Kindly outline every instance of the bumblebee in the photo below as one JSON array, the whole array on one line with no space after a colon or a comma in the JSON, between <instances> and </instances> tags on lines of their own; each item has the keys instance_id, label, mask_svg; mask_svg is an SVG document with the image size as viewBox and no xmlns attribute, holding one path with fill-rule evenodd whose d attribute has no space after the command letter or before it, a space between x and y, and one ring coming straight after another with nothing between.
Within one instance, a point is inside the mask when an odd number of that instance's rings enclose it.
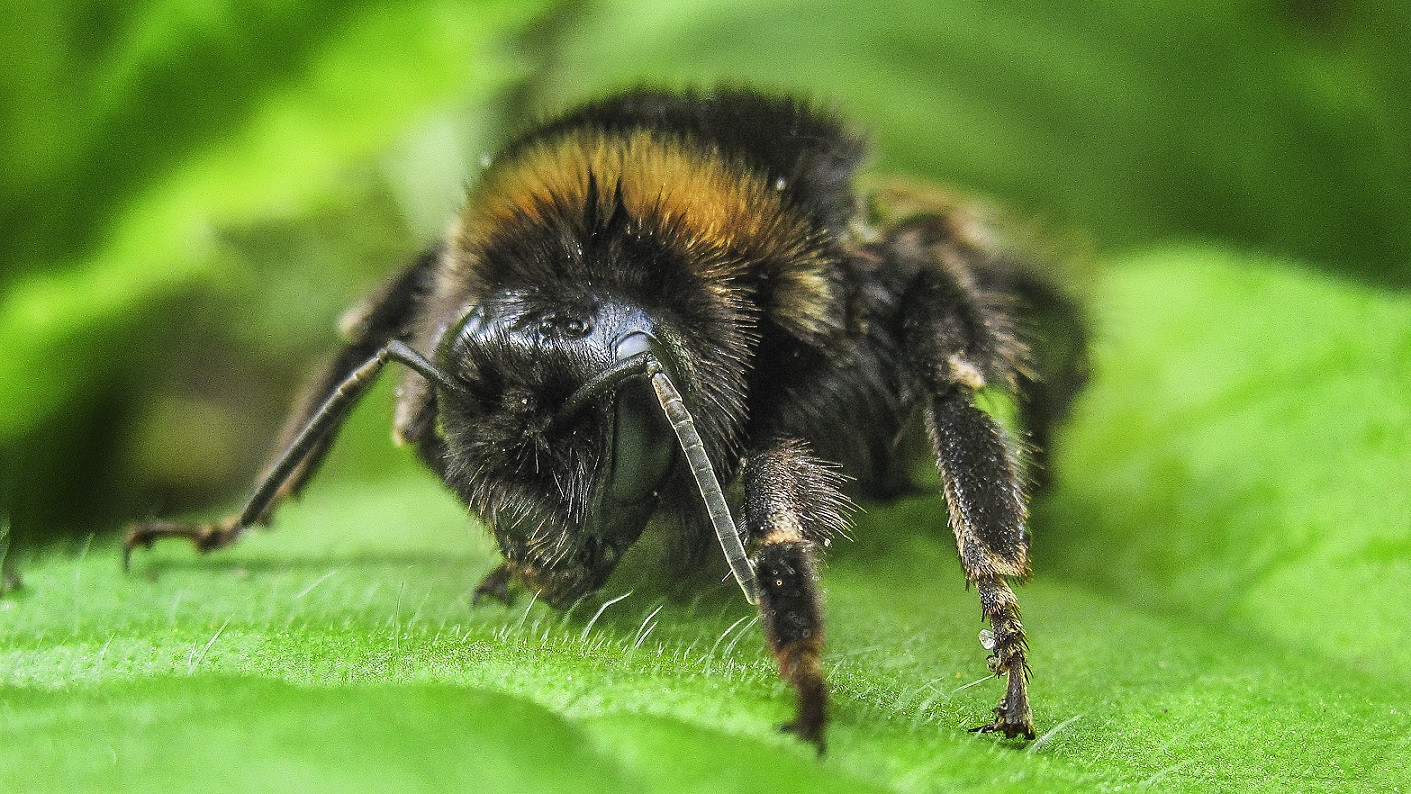
<instances>
[{"instance_id":1,"label":"bumblebee","mask_svg":"<svg viewBox=\"0 0 1411 794\"><path fill-rule=\"evenodd\" d=\"M1084 378L1083 326L1076 304L1001 236L984 210L937 189L886 183L867 197L856 187L866 142L840 119L801 100L731 88L705 92L631 91L577 108L515 137L491 160L443 242L419 257L343 319L344 344L295 407L273 461L240 514L212 524L144 523L127 531L126 553L164 538L185 538L203 552L228 546L298 493L316 471L348 413L388 361L406 366L393 431L492 530L505 560L477 587L477 595L508 600L521 587L561 609L599 588L651 521L718 545L747 599L759 607L768 647L798 699L796 718L784 728L823 749L828 703L822 660L824 629L815 564L829 537L844 529L853 496L894 496L907 488L906 434L922 424L930 442L967 582L974 585L991 632L989 668L1008 683L993 720L974 730L1033 739L1025 632L1009 580L1029 575L1025 459L1042 447ZM1012 391L1031 441L1021 444L974 403L977 392L991 386ZM733 509L720 484L741 483Z\"/></svg>"}]
</instances>

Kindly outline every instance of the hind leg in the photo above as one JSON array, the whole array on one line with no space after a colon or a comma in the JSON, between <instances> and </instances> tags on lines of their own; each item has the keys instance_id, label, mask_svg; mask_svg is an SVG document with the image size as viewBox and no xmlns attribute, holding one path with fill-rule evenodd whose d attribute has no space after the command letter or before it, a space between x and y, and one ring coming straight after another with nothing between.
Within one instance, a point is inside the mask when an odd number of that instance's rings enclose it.
<instances>
[{"instance_id":1,"label":"hind leg","mask_svg":"<svg viewBox=\"0 0 1411 794\"><path fill-rule=\"evenodd\" d=\"M984 619L989 621L995 639L988 665L996 675L1006 677L1007 687L992 722L976 730L1031 738L1035 735L1028 695L1027 643L1016 600L1007 580L1029 575L1027 508L1018 445L973 402L976 392L989 386L1016 388L1028 353L1016 330L1012 296L989 289L975 274L993 262L987 252L968 243L940 217L924 216L892 228L888 251L895 263L916 273L901 307L904 347L910 390L921 403L965 577L977 587Z\"/></svg>"}]
</instances>

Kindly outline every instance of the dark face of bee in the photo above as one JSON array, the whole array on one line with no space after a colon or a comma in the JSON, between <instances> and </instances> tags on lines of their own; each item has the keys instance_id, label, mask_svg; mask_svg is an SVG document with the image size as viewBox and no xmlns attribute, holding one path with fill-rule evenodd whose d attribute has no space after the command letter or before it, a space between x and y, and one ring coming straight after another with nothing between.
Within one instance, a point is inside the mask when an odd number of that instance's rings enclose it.
<instances>
[{"instance_id":1,"label":"dark face of bee","mask_svg":"<svg viewBox=\"0 0 1411 794\"><path fill-rule=\"evenodd\" d=\"M468 313L444 340L441 357L447 372L466 386L465 396L445 406L441 414L453 466L450 482L489 523L506 558L521 579L550 603L565 605L601 585L627 547L639 538L677 454L674 437L642 369L622 365L650 351L669 361L651 318L641 309L604 295L552 295L544 291L506 290L493 294Z\"/></svg>"},{"instance_id":2,"label":"dark face of bee","mask_svg":"<svg viewBox=\"0 0 1411 794\"><path fill-rule=\"evenodd\" d=\"M437 366L458 383L437 399L447 481L494 532L511 571L549 602L563 605L600 586L657 508L657 493L695 475L644 369L614 369L631 356L650 353L681 394L682 410L693 413L700 448L715 465L735 459L744 416L746 358L757 320L741 263L759 258L788 261L796 252L777 229L795 229L767 212L761 221L756 206L779 207L780 197L749 180L747 172L675 140L586 134L544 138L488 170L448 241L431 315L451 322L425 330L437 350ZM660 505L675 518L689 520L686 504ZM704 521L704 503L695 503L694 516Z\"/></svg>"}]
</instances>

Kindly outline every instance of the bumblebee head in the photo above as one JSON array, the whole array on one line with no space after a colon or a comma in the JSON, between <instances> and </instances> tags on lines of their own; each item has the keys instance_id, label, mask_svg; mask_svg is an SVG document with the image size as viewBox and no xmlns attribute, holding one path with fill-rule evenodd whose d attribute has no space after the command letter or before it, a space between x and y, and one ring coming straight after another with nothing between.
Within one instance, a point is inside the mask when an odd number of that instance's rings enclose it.
<instances>
[{"instance_id":1,"label":"bumblebee head","mask_svg":"<svg viewBox=\"0 0 1411 794\"><path fill-rule=\"evenodd\" d=\"M448 478L490 525L508 563L550 603L570 603L602 583L627 547L636 541L657 505L658 494L678 458L676 439L649 385L644 356L667 362L673 357L656 337L657 326L642 308L603 295L576 295L571 298L527 290L509 290L493 293L469 311L447 336L438 357L444 372L458 385L458 394L447 396L441 415L449 460L456 469Z\"/></svg>"}]
</instances>

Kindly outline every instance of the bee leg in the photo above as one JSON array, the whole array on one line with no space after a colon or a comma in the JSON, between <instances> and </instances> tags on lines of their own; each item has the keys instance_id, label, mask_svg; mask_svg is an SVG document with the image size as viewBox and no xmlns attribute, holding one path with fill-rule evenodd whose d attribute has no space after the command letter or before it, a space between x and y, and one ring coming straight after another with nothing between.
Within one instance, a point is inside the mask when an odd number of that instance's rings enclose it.
<instances>
[{"instance_id":1,"label":"bee leg","mask_svg":"<svg viewBox=\"0 0 1411 794\"><path fill-rule=\"evenodd\" d=\"M413 313L428 290L433 271L440 258L440 249L432 249L422 254L343 320L343 331L349 342L312 378L294 404L274 448L275 454L257 488L258 500L252 499L244 512L212 524L150 522L130 527L124 545L124 566L137 546L149 548L156 540L166 537L187 538L203 553L232 544L253 524L268 524L276 507L288 498L296 497L321 464L352 404L362 393L346 394L349 382L360 383L359 376L370 382L372 375L358 376L358 371L380 355L389 342L409 336ZM325 416L316 435L305 432L342 389L348 405ZM292 463L277 479L272 476L295 453ZM247 512L259 500L259 513Z\"/></svg>"},{"instance_id":2,"label":"bee leg","mask_svg":"<svg viewBox=\"0 0 1411 794\"><path fill-rule=\"evenodd\" d=\"M445 379L424 358L399 341L393 341L378 350L340 382L261 479L255 491L239 514L212 524L192 524L161 522L137 524L129 529L124 542L124 566L128 563L132 550L138 547L150 548L155 541L169 536L188 539L203 553L229 545L237 540L253 525L267 519L277 502L287 494L288 484L311 454L320 454L352 408L364 394L388 361L403 363L432 379Z\"/></svg>"},{"instance_id":3,"label":"bee leg","mask_svg":"<svg viewBox=\"0 0 1411 794\"><path fill-rule=\"evenodd\" d=\"M1027 690L1027 645L1016 599L1004 577L1023 577L1028 575L1028 538L1025 526L1026 509L1018 472L1003 431L984 412L973 406L969 392L958 386L932 399L924 414L933 445L966 578L977 586L984 619L990 621L993 637L989 666L992 672L1007 679L1007 692L996 709L994 722L974 729L979 732L1001 732L1007 737L1035 737Z\"/></svg>"},{"instance_id":4,"label":"bee leg","mask_svg":"<svg viewBox=\"0 0 1411 794\"><path fill-rule=\"evenodd\" d=\"M260 514L252 516L233 515L211 524L195 524L165 521L141 523L129 528L124 545L124 568L128 565L132 550L137 547L149 548L158 539L168 537L186 538L202 553L227 546L236 541L250 525L269 524L276 507L287 499L296 497L324 459L345 416L345 412L337 415L318 437L306 440L295 466L281 479L276 490L265 499ZM273 447L282 453L290 450L298 434L311 422L319 408L357 368L377 353L378 346L354 344L346 347L322 367L297 399L284 429ZM281 458L277 456L266 466L266 472L272 472ZM269 477L267 473L261 477L257 490L262 490Z\"/></svg>"},{"instance_id":5,"label":"bee leg","mask_svg":"<svg viewBox=\"0 0 1411 794\"><path fill-rule=\"evenodd\" d=\"M436 267L440 260L440 248L433 248L423 253L359 305L350 310L340 321L341 330L348 342L309 383L296 400L273 448L272 458L276 458L292 445L294 440L333 393L351 374L393 340L408 341L413 317L430 285ZM287 479L257 523L268 524L274 509L286 499L297 497L306 483L316 472L330 449L345 415L312 445Z\"/></svg>"},{"instance_id":6,"label":"bee leg","mask_svg":"<svg viewBox=\"0 0 1411 794\"><path fill-rule=\"evenodd\" d=\"M910 374L907 390L919 394L965 576L979 591L983 618L990 622L994 643L989 661L990 670L1007 679L1007 690L992 722L977 729L1011 736L1035 736L1027 688L1027 646L1016 600L1005 579L1029 574L1026 496L1018 458L1019 448L973 400L976 391L992 385L1016 389L1028 370L1029 352L1015 319L1012 285L995 279L995 273L1014 269L983 244L985 237L967 234L959 216L919 216L892 229L887 249L898 266L917 274L905 293L902 308L902 349Z\"/></svg>"},{"instance_id":7,"label":"bee leg","mask_svg":"<svg viewBox=\"0 0 1411 794\"><path fill-rule=\"evenodd\" d=\"M822 664L824 629L814 561L816 545L843 525L847 501L837 489L838 477L832 470L809 456L803 443L784 440L748 457L744 469L745 506L744 513L747 543L760 588L760 610L766 638L781 675L793 688L799 697L796 718L781 728L815 745L821 755L825 750L824 731L827 721L828 697Z\"/></svg>"},{"instance_id":8,"label":"bee leg","mask_svg":"<svg viewBox=\"0 0 1411 794\"><path fill-rule=\"evenodd\" d=\"M1021 736L1031 740L1035 738L1031 709L1028 700L1027 680L1030 673L1026 659L1027 647L1016 600L1013 592L1002 577L992 576L980 579L977 583L984 616L991 621L994 647L988 662L990 670L998 676L1005 676L1007 680L1006 694L995 709L996 718L993 722L973 728L972 732L984 733L999 732L1010 738Z\"/></svg>"}]
</instances>

